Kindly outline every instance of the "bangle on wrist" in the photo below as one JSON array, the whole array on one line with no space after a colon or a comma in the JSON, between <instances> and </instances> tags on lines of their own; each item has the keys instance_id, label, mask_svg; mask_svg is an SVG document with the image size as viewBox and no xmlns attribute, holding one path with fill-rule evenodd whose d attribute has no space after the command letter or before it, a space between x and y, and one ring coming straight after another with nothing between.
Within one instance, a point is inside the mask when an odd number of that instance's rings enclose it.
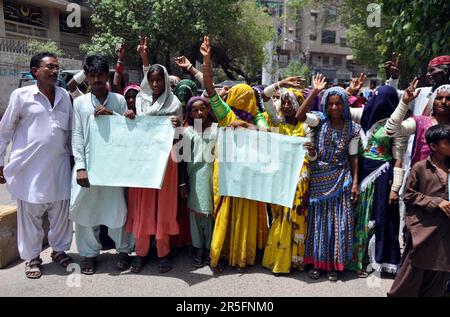
<instances>
[{"instance_id":1,"label":"bangle on wrist","mask_svg":"<svg viewBox=\"0 0 450 317\"><path fill-rule=\"evenodd\" d=\"M187 71L190 71L193 66L191 63L187 68Z\"/></svg>"}]
</instances>

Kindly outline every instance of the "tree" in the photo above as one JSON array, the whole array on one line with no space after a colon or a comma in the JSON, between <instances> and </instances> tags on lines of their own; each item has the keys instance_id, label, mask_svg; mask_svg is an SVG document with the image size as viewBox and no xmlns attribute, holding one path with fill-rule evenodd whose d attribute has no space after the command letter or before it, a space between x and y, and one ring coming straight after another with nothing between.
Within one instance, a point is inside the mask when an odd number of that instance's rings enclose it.
<instances>
[{"instance_id":1,"label":"tree","mask_svg":"<svg viewBox=\"0 0 450 317\"><path fill-rule=\"evenodd\" d=\"M390 59L393 52L401 53L401 86L405 86L414 76L425 74L428 61L438 55L448 54L450 50L450 22L448 18L450 14L450 3L445 0L432 0L428 1L418 0L407 1L403 0L374 0L370 1L336 0L290 0L290 4L298 8L309 6L320 7L326 5L332 5L339 4L338 14L342 22L348 29L347 38L355 61L373 68L382 70L385 61ZM370 14L368 5L372 3L379 5L381 10L381 24L376 27L370 27L367 22Z\"/></svg>"},{"instance_id":2,"label":"tree","mask_svg":"<svg viewBox=\"0 0 450 317\"><path fill-rule=\"evenodd\" d=\"M64 56L64 52L60 49L59 49L57 44L53 41L49 40L46 42L35 40L30 40L27 44L27 49L29 54L32 55L42 52L49 52L53 53L58 57L62 57Z\"/></svg>"},{"instance_id":3,"label":"tree","mask_svg":"<svg viewBox=\"0 0 450 317\"><path fill-rule=\"evenodd\" d=\"M214 61L221 66L229 78L233 79L236 74L241 74L249 83L257 77L264 59L263 46L271 37L273 32L269 18L252 1L226 0L132 0L128 1L122 0L117 1L107 0L88 0L93 9L91 20L97 31L92 38L91 43L80 46L84 52L98 52L108 56L112 60L115 56L115 48L118 43L124 42L127 47L127 61L131 61L134 65L138 65L135 49L140 35L146 34L149 38L150 58L151 63L158 62L167 66L170 72L171 64L171 57L178 55L186 55L192 61L201 59L198 51L204 34L209 34L213 42Z\"/></svg>"},{"instance_id":4,"label":"tree","mask_svg":"<svg viewBox=\"0 0 450 317\"><path fill-rule=\"evenodd\" d=\"M382 3L382 13L386 12L393 17L383 32L379 32L377 39L380 44L378 48L382 56L389 56L392 51L399 52L402 54L401 65L401 83L405 86L416 74L424 75L429 61L434 57L441 55L448 55L450 51L450 2L443 0L422 1L418 0L410 1L390 1L384 0Z\"/></svg>"},{"instance_id":5,"label":"tree","mask_svg":"<svg viewBox=\"0 0 450 317\"><path fill-rule=\"evenodd\" d=\"M301 63L298 61L294 60L290 62L288 66L285 70L283 75L286 77L295 76L300 76L306 79L308 79L310 74L310 70L307 65Z\"/></svg>"}]
</instances>

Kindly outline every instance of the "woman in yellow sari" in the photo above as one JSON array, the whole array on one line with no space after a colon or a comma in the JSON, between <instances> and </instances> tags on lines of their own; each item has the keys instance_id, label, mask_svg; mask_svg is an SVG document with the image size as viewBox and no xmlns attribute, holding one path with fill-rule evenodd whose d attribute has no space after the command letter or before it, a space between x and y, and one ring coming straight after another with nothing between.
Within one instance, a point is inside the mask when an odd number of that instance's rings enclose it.
<instances>
[{"instance_id":1,"label":"woman in yellow sari","mask_svg":"<svg viewBox=\"0 0 450 317\"><path fill-rule=\"evenodd\" d=\"M309 161L316 159L316 154L310 142L304 144L308 151L304 163L302 167L292 208L289 208L277 205L271 205L272 218L272 222L269 235L264 254L262 266L269 269L274 273L290 273L291 267L303 271L304 267L305 242L307 226L306 222L308 201ZM281 104L278 111L272 102L266 103L266 109L269 116L269 122L272 128L277 128L279 134L301 137L311 137L311 131L307 125L303 122L299 122L295 117L296 112L301 104L304 100L303 94L298 90L292 89L283 89L281 92Z\"/></svg>"},{"instance_id":2,"label":"woman in yellow sari","mask_svg":"<svg viewBox=\"0 0 450 317\"><path fill-rule=\"evenodd\" d=\"M268 232L265 204L259 202L241 198L219 196L218 187L219 182L218 175L218 163L216 159L214 170L214 189L215 225L211 242L210 265L214 271L219 272L223 270L224 260L228 260L228 264L241 270L245 269L249 265L255 265L256 248L263 249L265 244ZM212 109L218 120L220 127L237 126L248 127L253 124L262 128L270 128L262 114L258 112L254 93L252 88L246 84L237 85L230 89L225 102L215 91L212 79L211 62L211 50L208 37L205 38L200 50L204 58L203 72L205 88L210 98Z\"/></svg>"}]
</instances>

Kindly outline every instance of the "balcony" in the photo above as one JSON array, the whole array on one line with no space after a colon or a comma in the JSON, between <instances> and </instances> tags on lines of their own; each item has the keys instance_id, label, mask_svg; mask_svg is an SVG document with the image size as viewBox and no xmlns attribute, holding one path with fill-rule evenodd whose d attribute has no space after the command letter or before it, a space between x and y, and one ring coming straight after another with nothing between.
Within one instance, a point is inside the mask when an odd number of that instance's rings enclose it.
<instances>
[{"instance_id":1,"label":"balcony","mask_svg":"<svg viewBox=\"0 0 450 317\"><path fill-rule=\"evenodd\" d=\"M0 52L10 53L23 54L28 55L32 53L28 50L28 40L15 39L11 38L0 38ZM59 46L64 53L64 58L83 59L84 55L80 51L78 45L63 44Z\"/></svg>"}]
</instances>

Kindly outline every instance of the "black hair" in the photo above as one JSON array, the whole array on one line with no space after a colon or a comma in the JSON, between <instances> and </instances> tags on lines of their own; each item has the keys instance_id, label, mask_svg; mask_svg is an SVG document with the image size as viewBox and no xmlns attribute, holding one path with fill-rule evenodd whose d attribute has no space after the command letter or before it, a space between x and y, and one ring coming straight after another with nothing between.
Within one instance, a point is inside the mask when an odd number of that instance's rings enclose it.
<instances>
[{"instance_id":1,"label":"black hair","mask_svg":"<svg viewBox=\"0 0 450 317\"><path fill-rule=\"evenodd\" d=\"M32 56L31 60L30 61L30 72L33 78L36 79L37 79L33 73L32 70L33 67L39 68L40 66L40 64L43 58L48 57L52 57L56 59L57 57L54 53L48 52L41 52Z\"/></svg>"},{"instance_id":2,"label":"black hair","mask_svg":"<svg viewBox=\"0 0 450 317\"><path fill-rule=\"evenodd\" d=\"M149 82L150 81L150 77L152 73L157 72L164 80L164 81L166 80L165 75L164 69L159 65L157 64L155 64L151 66L147 74L147 78Z\"/></svg>"},{"instance_id":3,"label":"black hair","mask_svg":"<svg viewBox=\"0 0 450 317\"><path fill-rule=\"evenodd\" d=\"M426 141L429 146L432 144L437 144L442 140L448 140L450 143L450 125L444 124L440 124L430 127L426 133Z\"/></svg>"},{"instance_id":4,"label":"black hair","mask_svg":"<svg viewBox=\"0 0 450 317\"><path fill-rule=\"evenodd\" d=\"M102 55L97 54L93 54L86 57L83 66L83 68L86 74L93 74L104 73L109 74L109 64L107 59Z\"/></svg>"}]
</instances>

